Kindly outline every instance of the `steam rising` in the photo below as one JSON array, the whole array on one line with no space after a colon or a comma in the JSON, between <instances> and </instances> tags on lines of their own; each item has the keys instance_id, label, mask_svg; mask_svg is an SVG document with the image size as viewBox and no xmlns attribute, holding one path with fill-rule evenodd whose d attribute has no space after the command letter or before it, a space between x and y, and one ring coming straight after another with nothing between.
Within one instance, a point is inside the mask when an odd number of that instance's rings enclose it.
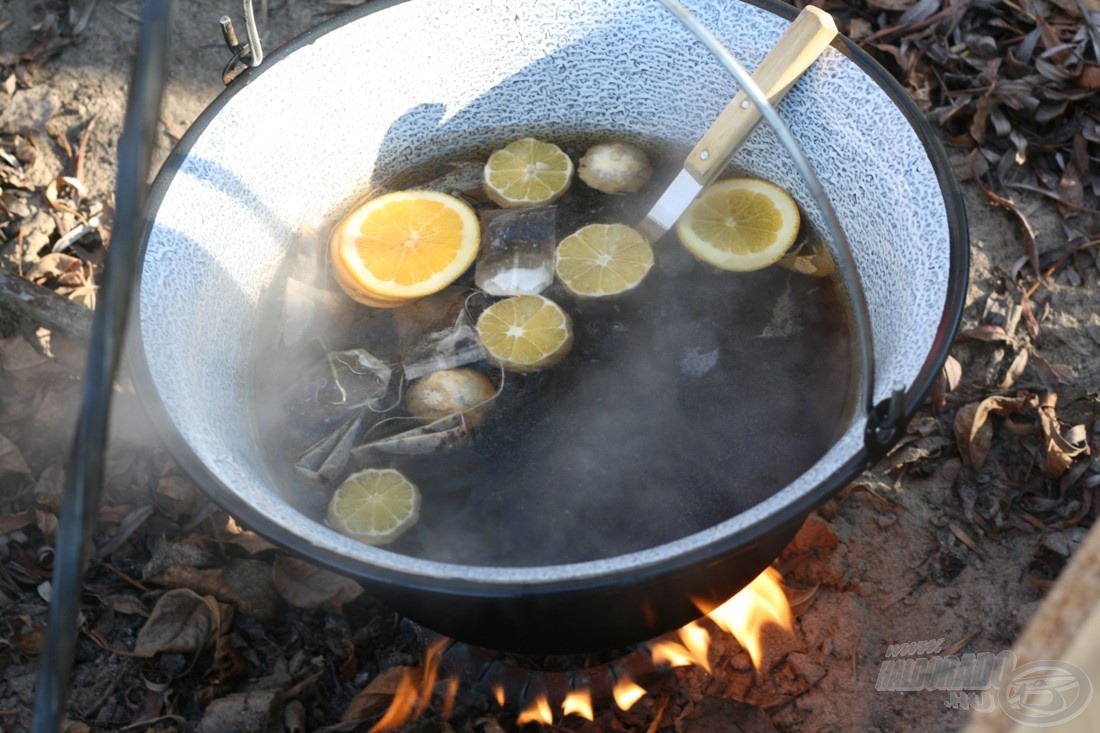
<instances>
[{"instance_id":1,"label":"steam rising","mask_svg":"<svg viewBox=\"0 0 1100 733\"><path fill-rule=\"evenodd\" d=\"M578 562L644 549L720 523L780 490L825 453L852 404L851 342L844 298L834 281L799 275L777 267L745 274L720 272L691 258L670 235L654 246L657 263L639 288L613 300L579 300L556 284L543 293L571 313L575 326L575 344L567 359L542 373L504 375L486 363L472 364L500 387L500 397L466 449L426 456L375 456L362 461L397 467L422 490L421 522L388 548L410 555L461 564L526 566ZM317 518L335 485L305 480L293 469L294 458L331 427L310 425L310 408L301 401L301 376L329 352L362 347L394 368L391 397L399 398L402 352L420 320L422 332L455 317L455 307L467 308L473 318L492 301L482 296L460 297L437 313L428 305L383 312L344 302L334 307L327 296L314 307L271 307L267 344L285 340L284 314L307 312L309 323L293 322L300 343L275 345L279 358L257 358L257 394L263 397L256 424L279 426L267 435L272 469L289 501ZM587 222L636 221L639 213L608 209L622 204L579 187L559 203L559 239ZM362 428L404 413L400 407L386 415L367 415ZM315 254L322 239L314 236L300 243ZM319 279L292 292L310 292L326 283ZM358 458L344 472L367 467Z\"/></svg>"}]
</instances>

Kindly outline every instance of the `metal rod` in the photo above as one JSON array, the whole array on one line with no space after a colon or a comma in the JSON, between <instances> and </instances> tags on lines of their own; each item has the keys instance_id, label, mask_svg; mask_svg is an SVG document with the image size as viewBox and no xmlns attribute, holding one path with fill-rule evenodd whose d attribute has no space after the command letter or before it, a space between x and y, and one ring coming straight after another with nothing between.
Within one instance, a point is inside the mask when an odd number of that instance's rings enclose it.
<instances>
[{"instance_id":1,"label":"metal rod","mask_svg":"<svg viewBox=\"0 0 1100 733\"><path fill-rule=\"evenodd\" d=\"M791 157L825 219L826 226L831 236L838 271L852 295L853 319L859 347L858 356L860 371L860 400L867 415L873 414L874 348L869 311L852 251L836 213L818 177L786 124L779 116L763 92L728 49L677 0L658 0L664 7L711 52L734 78L757 107Z\"/></svg>"},{"instance_id":2,"label":"metal rod","mask_svg":"<svg viewBox=\"0 0 1100 733\"><path fill-rule=\"evenodd\" d=\"M171 20L176 0L147 0L144 6L138 49L118 152L115 223L105 264L105 273L93 319L83 389L83 401L69 462L61 509L47 637L39 665L34 710L33 733L57 733L63 719L75 655L82 586L103 484L111 393L131 304L151 159L166 76Z\"/></svg>"},{"instance_id":3,"label":"metal rod","mask_svg":"<svg viewBox=\"0 0 1100 733\"><path fill-rule=\"evenodd\" d=\"M246 27L250 48L249 65L253 68L259 67L264 58L260 39L255 19L252 0L242 0L246 23Z\"/></svg>"},{"instance_id":4,"label":"metal rod","mask_svg":"<svg viewBox=\"0 0 1100 733\"><path fill-rule=\"evenodd\" d=\"M219 18L219 23L222 30L224 40L230 51L236 52L239 48L240 44L232 21L228 16L224 15Z\"/></svg>"}]
</instances>

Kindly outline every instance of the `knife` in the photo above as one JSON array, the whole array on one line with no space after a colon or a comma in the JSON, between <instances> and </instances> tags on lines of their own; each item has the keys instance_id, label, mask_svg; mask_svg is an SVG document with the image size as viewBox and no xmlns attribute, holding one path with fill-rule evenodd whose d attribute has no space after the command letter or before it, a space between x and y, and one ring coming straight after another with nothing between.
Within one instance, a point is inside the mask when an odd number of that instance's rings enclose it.
<instances>
[{"instance_id":1,"label":"knife","mask_svg":"<svg viewBox=\"0 0 1100 733\"><path fill-rule=\"evenodd\" d=\"M761 113L744 92L740 90L706 132L686 159L683 168L636 228L651 242L655 242L672 227L700 192L722 172L735 151L761 120ZM802 10L756 69L752 77L772 105L777 104L794 84L830 44L838 32L833 17L812 5Z\"/></svg>"}]
</instances>

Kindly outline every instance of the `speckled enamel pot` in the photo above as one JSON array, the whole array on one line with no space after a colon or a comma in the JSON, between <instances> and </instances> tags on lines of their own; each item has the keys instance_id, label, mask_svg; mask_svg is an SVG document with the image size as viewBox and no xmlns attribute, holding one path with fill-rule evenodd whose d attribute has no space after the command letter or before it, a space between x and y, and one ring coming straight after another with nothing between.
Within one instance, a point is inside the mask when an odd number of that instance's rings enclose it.
<instances>
[{"instance_id":1,"label":"speckled enamel pot","mask_svg":"<svg viewBox=\"0 0 1100 733\"><path fill-rule=\"evenodd\" d=\"M250 383L247 367L261 293L269 286L301 221L337 214L364 193L376 177L446 154L514 136L619 130L625 135L693 143L736 91L718 62L654 0L407 0L376 0L334 20L282 49L234 83L193 126L156 181L143 259L134 365L139 392L158 419L180 464L238 520L296 553L362 580L379 598L428 627L473 643L520 651L564 652L607 648L651 637L699 616L695 601L717 602L731 596L775 558L810 511L865 467L864 420L859 415L822 459L802 476L758 505L707 530L632 554L568 565L498 568L429 562L351 541L297 511L274 490L248 406ZM875 400L902 386L905 416L914 413L944 361L960 317L966 285L967 242L964 212L945 153L902 89L878 66L848 42L839 39L779 107L824 184L853 248L871 313L875 352ZM778 38L795 11L770 0L688 0L687 6L751 70ZM808 193L770 129L761 128L738 153L737 164L786 187L803 203Z\"/></svg>"}]
</instances>

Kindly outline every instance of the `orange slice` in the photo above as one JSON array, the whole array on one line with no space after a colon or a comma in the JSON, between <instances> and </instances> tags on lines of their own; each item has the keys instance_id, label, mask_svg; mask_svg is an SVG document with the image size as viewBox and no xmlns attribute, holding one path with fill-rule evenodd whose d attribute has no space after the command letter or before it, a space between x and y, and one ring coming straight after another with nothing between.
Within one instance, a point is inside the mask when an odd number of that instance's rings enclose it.
<instances>
[{"instance_id":1,"label":"orange slice","mask_svg":"<svg viewBox=\"0 0 1100 733\"><path fill-rule=\"evenodd\" d=\"M395 307L411 300L440 291L452 283L468 269L476 257L480 239L480 226L475 212L461 200L443 193L417 190L392 192L371 200L357 208L336 226L330 241L330 252L337 282L355 300L378 307Z\"/></svg>"}]
</instances>

